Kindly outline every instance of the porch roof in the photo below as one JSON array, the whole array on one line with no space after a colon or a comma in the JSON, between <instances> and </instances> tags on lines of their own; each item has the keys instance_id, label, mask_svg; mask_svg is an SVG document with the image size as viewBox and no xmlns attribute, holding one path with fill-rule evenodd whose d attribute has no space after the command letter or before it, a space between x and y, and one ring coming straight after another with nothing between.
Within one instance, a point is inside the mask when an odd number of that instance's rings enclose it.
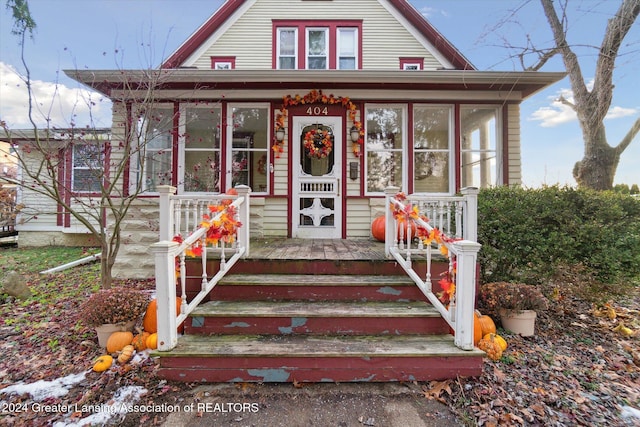
<instances>
[{"instance_id":1,"label":"porch roof","mask_svg":"<svg viewBox=\"0 0 640 427\"><path fill-rule=\"evenodd\" d=\"M254 89L295 89L306 90L316 88L325 90L329 89L428 90L516 91L521 93L523 99L564 78L567 74L563 72L519 72L497 71L455 70L406 71L402 70L219 70L184 68L176 69L144 70L63 70L67 76L107 96L114 90L145 90L152 84L159 90Z\"/></svg>"}]
</instances>

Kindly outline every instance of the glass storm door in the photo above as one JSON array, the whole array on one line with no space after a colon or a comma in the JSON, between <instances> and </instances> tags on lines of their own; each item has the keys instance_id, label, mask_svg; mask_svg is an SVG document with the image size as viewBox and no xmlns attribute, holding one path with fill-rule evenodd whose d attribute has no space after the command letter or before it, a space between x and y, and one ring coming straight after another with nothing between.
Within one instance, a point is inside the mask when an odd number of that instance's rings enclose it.
<instances>
[{"instance_id":1,"label":"glass storm door","mask_svg":"<svg viewBox=\"0 0 640 427\"><path fill-rule=\"evenodd\" d=\"M342 119L338 117L308 117L293 117L292 148L292 238L342 238L342 206L340 182L342 157Z\"/></svg>"}]
</instances>

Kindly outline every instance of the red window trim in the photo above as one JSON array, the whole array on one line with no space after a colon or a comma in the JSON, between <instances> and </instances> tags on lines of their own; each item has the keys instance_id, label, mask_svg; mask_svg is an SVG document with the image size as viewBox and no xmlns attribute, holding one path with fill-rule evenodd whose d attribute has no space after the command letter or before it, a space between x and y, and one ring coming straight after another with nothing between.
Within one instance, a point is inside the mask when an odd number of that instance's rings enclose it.
<instances>
[{"instance_id":1,"label":"red window trim","mask_svg":"<svg viewBox=\"0 0 640 427\"><path fill-rule=\"evenodd\" d=\"M236 57L234 56L212 56L211 58L210 56L211 64L211 69L216 69L215 67L216 63L223 63L221 62L228 63L226 62L231 63L231 69L235 69L236 67Z\"/></svg>"},{"instance_id":2,"label":"red window trim","mask_svg":"<svg viewBox=\"0 0 640 427\"><path fill-rule=\"evenodd\" d=\"M405 65L418 65L418 70L423 70L424 68L424 58L420 57L401 57L400 56L399 61L400 70L404 70Z\"/></svg>"},{"instance_id":3,"label":"red window trim","mask_svg":"<svg viewBox=\"0 0 640 427\"><path fill-rule=\"evenodd\" d=\"M362 20L272 20L272 68L277 69L278 60L277 53L277 36L279 28L296 28L298 33L297 69L306 69L306 28L327 28L329 32L329 40L328 69L337 70L337 28L356 28L358 31L358 56L356 65L357 69L362 69Z\"/></svg>"}]
</instances>

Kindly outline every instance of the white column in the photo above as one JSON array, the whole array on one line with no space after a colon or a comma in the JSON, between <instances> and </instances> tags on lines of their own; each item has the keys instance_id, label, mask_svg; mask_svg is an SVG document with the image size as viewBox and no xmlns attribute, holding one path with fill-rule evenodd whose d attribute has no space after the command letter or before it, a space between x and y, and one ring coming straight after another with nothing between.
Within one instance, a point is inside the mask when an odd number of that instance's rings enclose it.
<instances>
[{"instance_id":1,"label":"white column","mask_svg":"<svg viewBox=\"0 0 640 427\"><path fill-rule=\"evenodd\" d=\"M388 259L390 256L390 250L391 246L396 244L396 230L394 218L391 209L391 198L394 198L401 188L391 186L384 189L385 197L385 255Z\"/></svg>"},{"instance_id":2,"label":"white column","mask_svg":"<svg viewBox=\"0 0 640 427\"><path fill-rule=\"evenodd\" d=\"M177 345L176 303L175 262L176 249L180 245L176 242L165 240L152 244L150 249L155 258L155 277L156 283L157 305L158 345L158 351L169 351Z\"/></svg>"},{"instance_id":3,"label":"white column","mask_svg":"<svg viewBox=\"0 0 640 427\"><path fill-rule=\"evenodd\" d=\"M479 189L475 187L467 187L460 190L462 195L466 198L466 208L463 214L463 239L475 242L477 241L477 221L478 199Z\"/></svg>"},{"instance_id":4,"label":"white column","mask_svg":"<svg viewBox=\"0 0 640 427\"><path fill-rule=\"evenodd\" d=\"M176 188L168 185L157 186L157 190L159 194L159 227L160 231L159 236L159 241L168 241L173 239L173 227L174 221L173 204L170 197L176 193Z\"/></svg>"},{"instance_id":5,"label":"white column","mask_svg":"<svg viewBox=\"0 0 640 427\"><path fill-rule=\"evenodd\" d=\"M250 198L251 188L245 185L239 185L235 187L238 194L238 197L243 199L243 202L240 206L238 212L239 221L243 224L238 231L237 239L239 244L245 247L245 252L244 257L249 256L250 244Z\"/></svg>"},{"instance_id":6,"label":"white column","mask_svg":"<svg viewBox=\"0 0 640 427\"><path fill-rule=\"evenodd\" d=\"M455 297L455 335L454 342L457 347L466 350L472 350L474 347L474 318L476 287L477 267L477 254L482 246L476 242L465 240L452 242L453 249L457 256L456 292Z\"/></svg>"}]
</instances>

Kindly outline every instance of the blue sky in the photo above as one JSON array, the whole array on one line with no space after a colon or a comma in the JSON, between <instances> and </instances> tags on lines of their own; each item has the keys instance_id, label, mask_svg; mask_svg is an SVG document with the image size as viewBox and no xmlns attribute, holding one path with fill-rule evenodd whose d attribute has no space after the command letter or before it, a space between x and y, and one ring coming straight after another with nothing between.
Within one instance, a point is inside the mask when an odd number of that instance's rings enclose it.
<instances>
[{"instance_id":1,"label":"blue sky","mask_svg":"<svg viewBox=\"0 0 640 427\"><path fill-rule=\"evenodd\" d=\"M33 39L26 42L27 60L40 106L52 117L59 117L59 126L67 125L73 105L84 105L87 94L78 84L64 75L63 69L103 69L156 67L184 41L223 3L219 0L29 0L30 8L38 26ZM537 45L547 44L551 34L538 1L510 0L409 0L419 11L480 70L522 70L519 64L509 58L511 52L505 48L504 39L515 45L522 45L528 32ZM571 173L574 163L582 157L582 136L574 114L553 101L561 94L571 97L569 81L565 79L526 100L521 106L522 120L523 184L530 187L556 183L575 185ZM625 41L624 55L619 58L614 76L615 91L610 116L606 123L609 142L616 145L640 114L640 24L637 22ZM15 73L25 74L16 37L9 33L13 23L9 11L4 8L6 0L2 0L0 16L0 117L12 128L29 127L23 119L26 105L24 89ZM571 0L569 41L586 46L599 46L607 19L617 7L619 1ZM622 155L615 183L640 183L640 135ZM593 78L597 49L586 47L578 51L586 80ZM97 126L110 126L110 104L92 95L96 106L92 111ZM546 66L542 71L563 71L562 64L557 59ZM87 116L78 110L77 124L82 125Z\"/></svg>"}]
</instances>

